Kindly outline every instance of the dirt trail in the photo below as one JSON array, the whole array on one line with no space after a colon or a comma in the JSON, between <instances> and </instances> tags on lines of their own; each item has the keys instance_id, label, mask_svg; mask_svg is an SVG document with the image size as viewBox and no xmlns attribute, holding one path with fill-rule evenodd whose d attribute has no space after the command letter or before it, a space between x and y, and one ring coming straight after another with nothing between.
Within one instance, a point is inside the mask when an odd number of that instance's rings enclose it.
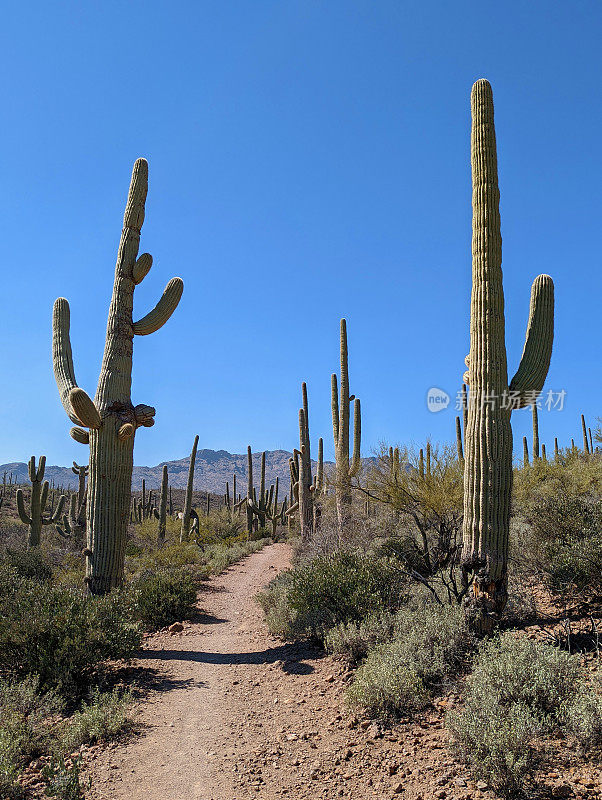
<instances>
[{"instance_id":1,"label":"dirt trail","mask_svg":"<svg viewBox=\"0 0 602 800\"><path fill-rule=\"evenodd\" d=\"M252 555L211 581L198 602L205 616L175 635L161 633L148 638L136 667L149 669L158 683L136 713L142 731L128 742L97 751L87 770L94 782L88 796L93 800L243 800L252 797L264 800L331 798L408 798L472 800L486 795L468 781L446 751L441 712L435 711L390 733L371 723L358 721L344 710L342 695L348 677L344 667L306 644L283 644L268 634L254 596L270 579L289 565L290 548L278 543Z\"/></svg>"}]
</instances>

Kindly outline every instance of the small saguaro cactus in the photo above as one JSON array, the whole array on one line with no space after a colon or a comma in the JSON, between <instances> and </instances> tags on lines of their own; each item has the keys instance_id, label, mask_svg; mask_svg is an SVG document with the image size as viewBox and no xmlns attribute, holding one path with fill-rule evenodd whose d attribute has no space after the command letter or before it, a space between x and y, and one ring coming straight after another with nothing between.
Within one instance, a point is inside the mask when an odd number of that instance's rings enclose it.
<instances>
[{"instance_id":1,"label":"small saguaro cactus","mask_svg":"<svg viewBox=\"0 0 602 800\"><path fill-rule=\"evenodd\" d=\"M144 279L152 266L152 258L147 252L137 257L148 185L148 166L146 160L138 159L134 165L124 217L108 320L105 347L95 401L76 383L69 332L70 312L68 301L62 297L55 301L53 315L53 366L62 404L76 427L70 430L75 441L90 445L87 512L86 582L92 594L103 594L122 583L132 478L134 437L138 427L152 427L156 409L144 404L133 406L131 396L133 338L153 333L164 325L177 307L183 290L181 278L172 278L154 309L136 322L132 317L134 288Z\"/></svg>"},{"instance_id":2,"label":"small saguaro cactus","mask_svg":"<svg viewBox=\"0 0 602 800\"><path fill-rule=\"evenodd\" d=\"M302 407L299 411L299 503L299 516L301 540L307 540L312 537L314 521L311 462L309 426L307 385L303 381L302 386Z\"/></svg>"},{"instance_id":3,"label":"small saguaro cactus","mask_svg":"<svg viewBox=\"0 0 602 800\"><path fill-rule=\"evenodd\" d=\"M532 407L532 415L533 437L533 461L535 462L539 459L540 455L539 429L538 426L538 413L537 404L533 402Z\"/></svg>"},{"instance_id":4,"label":"small saguaro cactus","mask_svg":"<svg viewBox=\"0 0 602 800\"><path fill-rule=\"evenodd\" d=\"M160 499L159 510L154 509L154 515L158 522L158 544L160 548L165 542L166 529L167 511L168 483L168 469L167 465L163 465L162 472L162 479L160 491Z\"/></svg>"},{"instance_id":5,"label":"small saguaro cactus","mask_svg":"<svg viewBox=\"0 0 602 800\"><path fill-rule=\"evenodd\" d=\"M258 497L253 486L252 471L252 456L248 448L248 468L249 482L247 496L247 506L256 518L257 527L265 527L266 521L266 514L270 501L269 494L266 490L266 451L262 452L261 458L260 481L260 486L259 495ZM255 525L252 519L251 526Z\"/></svg>"},{"instance_id":6,"label":"small saguaro cactus","mask_svg":"<svg viewBox=\"0 0 602 800\"><path fill-rule=\"evenodd\" d=\"M583 447L584 453L588 454L590 453L590 449L588 440L587 429L585 418L583 414L581 416L582 431L583 439Z\"/></svg>"},{"instance_id":7,"label":"small saguaro cactus","mask_svg":"<svg viewBox=\"0 0 602 800\"><path fill-rule=\"evenodd\" d=\"M180 538L180 542L187 541L190 533L190 524L192 505L192 500L194 476L195 462L199 438L196 434L194 441L190 457L188 478L183 511Z\"/></svg>"},{"instance_id":8,"label":"small saguaro cactus","mask_svg":"<svg viewBox=\"0 0 602 800\"><path fill-rule=\"evenodd\" d=\"M32 485L31 490L30 513L26 513L23 490L17 489L16 498L17 508L21 521L28 526L28 547L36 547L40 546L42 527L48 525L56 523L62 513L66 498L63 494L60 498L55 511L47 515L45 513L49 490L49 482L43 480L45 469L46 457L41 455L37 469L35 456L31 456L28 465L29 477Z\"/></svg>"},{"instance_id":9,"label":"small saguaro cactus","mask_svg":"<svg viewBox=\"0 0 602 800\"><path fill-rule=\"evenodd\" d=\"M278 522L282 521L284 509L284 503L279 506L278 502L279 484L279 478L276 476L275 488L272 497L272 501L266 511L266 517L272 524L272 539L276 541L276 534Z\"/></svg>"},{"instance_id":10,"label":"small saguaro cactus","mask_svg":"<svg viewBox=\"0 0 602 800\"><path fill-rule=\"evenodd\" d=\"M559 457L559 450L558 439L556 436L554 439L554 457L555 461L558 461Z\"/></svg>"},{"instance_id":11,"label":"small saguaro cactus","mask_svg":"<svg viewBox=\"0 0 602 800\"><path fill-rule=\"evenodd\" d=\"M456 415L456 443L458 460L462 463L464 459L463 448L463 442L461 422L460 417Z\"/></svg>"},{"instance_id":12,"label":"small saguaro cactus","mask_svg":"<svg viewBox=\"0 0 602 800\"><path fill-rule=\"evenodd\" d=\"M331 394L333 429L335 450L335 498L339 529L339 538L343 539L345 528L349 521L352 501L351 482L359 471L361 463L360 455L361 437L361 413L360 400L349 393L348 354L346 320L342 318L340 324L340 401L336 372L331 375ZM350 406L352 399L354 403L353 454L350 460Z\"/></svg>"},{"instance_id":13,"label":"small saguaro cactus","mask_svg":"<svg viewBox=\"0 0 602 800\"><path fill-rule=\"evenodd\" d=\"M523 467L527 467L530 465L529 458L528 443L527 438L525 435L523 438Z\"/></svg>"},{"instance_id":14,"label":"small saguaro cactus","mask_svg":"<svg viewBox=\"0 0 602 800\"><path fill-rule=\"evenodd\" d=\"M476 629L488 633L507 602L507 573L511 491L512 487L512 451L511 406L522 408L536 401L547 375L552 351L554 291L551 277L541 274L533 282L525 345L517 372L509 384L506 355L499 197L493 99L489 81L479 80L473 86L471 96L472 124L471 141L473 226L472 231L472 286L468 367L469 401L465 448L464 503L462 569L465 587L474 578L473 589L467 609Z\"/></svg>"}]
</instances>

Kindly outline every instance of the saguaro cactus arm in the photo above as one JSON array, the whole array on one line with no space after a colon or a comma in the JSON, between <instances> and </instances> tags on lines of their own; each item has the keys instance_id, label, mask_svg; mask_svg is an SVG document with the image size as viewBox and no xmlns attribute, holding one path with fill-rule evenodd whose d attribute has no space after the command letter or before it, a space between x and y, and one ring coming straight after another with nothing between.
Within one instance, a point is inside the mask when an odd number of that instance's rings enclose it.
<instances>
[{"instance_id":1,"label":"saguaro cactus arm","mask_svg":"<svg viewBox=\"0 0 602 800\"><path fill-rule=\"evenodd\" d=\"M147 335L153 333L161 328L168 320L176 309L182 295L183 289L183 282L178 276L169 281L161 297L154 308L146 315L141 319L133 324L133 331L135 335Z\"/></svg>"},{"instance_id":2,"label":"saguaro cactus arm","mask_svg":"<svg viewBox=\"0 0 602 800\"><path fill-rule=\"evenodd\" d=\"M52 350L54 374L58 386L61 402L70 420L78 425L82 424L72 408L69 398L71 390L77 387L73 363L72 350L70 340L70 309L68 301L61 297L54 302L52 326L53 324Z\"/></svg>"},{"instance_id":3,"label":"saguaro cactus arm","mask_svg":"<svg viewBox=\"0 0 602 800\"><path fill-rule=\"evenodd\" d=\"M349 473L350 477L355 477L360 469L361 461L360 451L361 441L361 410L359 398L354 398L354 422L353 445L353 454Z\"/></svg>"},{"instance_id":4,"label":"saguaro cactus arm","mask_svg":"<svg viewBox=\"0 0 602 800\"><path fill-rule=\"evenodd\" d=\"M16 498L17 508L19 516L22 522L27 525L31 525L32 521L31 517L27 513L25 507L23 491L21 488L17 489Z\"/></svg>"},{"instance_id":5,"label":"saguaro cactus arm","mask_svg":"<svg viewBox=\"0 0 602 800\"><path fill-rule=\"evenodd\" d=\"M533 402L533 398L540 393L547 375L551 358L554 334L554 285L550 276L543 274L536 277L532 285L529 317L524 348L519 367L510 384L510 392L519 392L519 401L516 407L521 408Z\"/></svg>"}]
</instances>

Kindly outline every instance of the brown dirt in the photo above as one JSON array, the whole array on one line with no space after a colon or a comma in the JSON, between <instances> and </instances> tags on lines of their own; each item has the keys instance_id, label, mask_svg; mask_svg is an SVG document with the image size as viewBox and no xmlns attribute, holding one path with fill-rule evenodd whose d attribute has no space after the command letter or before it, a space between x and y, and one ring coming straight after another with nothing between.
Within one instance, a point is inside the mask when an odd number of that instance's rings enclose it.
<instances>
[{"instance_id":1,"label":"brown dirt","mask_svg":"<svg viewBox=\"0 0 602 800\"><path fill-rule=\"evenodd\" d=\"M449 753L443 721L445 710L458 700L453 694L441 699L427 712L388 731L351 715L345 708L343 693L350 676L345 666L306 644L285 644L269 636L254 595L279 572L290 566L290 548L280 543L255 553L210 582L199 602L204 615L176 634L162 633L147 637L143 653L134 668L154 676L155 686L138 707L136 717L140 732L125 742L105 749L93 748L85 753L86 774L93 777L89 800L267 800L333 798L389 798L467 800L493 797L485 785L477 785ZM599 777L588 787L573 783L571 796L598 797ZM551 782L568 787L563 775Z\"/></svg>"}]
</instances>

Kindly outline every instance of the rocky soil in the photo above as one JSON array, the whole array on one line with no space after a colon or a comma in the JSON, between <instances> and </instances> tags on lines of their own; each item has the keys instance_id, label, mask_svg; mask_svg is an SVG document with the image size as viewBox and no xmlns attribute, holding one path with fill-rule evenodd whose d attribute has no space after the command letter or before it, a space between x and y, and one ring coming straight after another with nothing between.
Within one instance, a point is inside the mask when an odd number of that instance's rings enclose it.
<instances>
[{"instance_id":1,"label":"rocky soil","mask_svg":"<svg viewBox=\"0 0 602 800\"><path fill-rule=\"evenodd\" d=\"M131 675L152 677L152 685L135 711L137 732L122 742L84 750L85 775L92 778L89 800L280 800L398 798L413 800L476 800L495 797L485 784L474 782L464 768L449 754L443 721L447 707L459 701L453 693L441 698L426 713L388 729L352 715L344 705L344 689L350 677L344 664L305 644L284 644L268 634L254 596L271 578L289 565L290 551L286 544L275 544L251 556L211 581L198 602L202 612L199 619L149 637ZM536 795L540 797L601 797L600 767L591 765L574 770L568 762L545 775L546 788Z\"/></svg>"}]
</instances>

